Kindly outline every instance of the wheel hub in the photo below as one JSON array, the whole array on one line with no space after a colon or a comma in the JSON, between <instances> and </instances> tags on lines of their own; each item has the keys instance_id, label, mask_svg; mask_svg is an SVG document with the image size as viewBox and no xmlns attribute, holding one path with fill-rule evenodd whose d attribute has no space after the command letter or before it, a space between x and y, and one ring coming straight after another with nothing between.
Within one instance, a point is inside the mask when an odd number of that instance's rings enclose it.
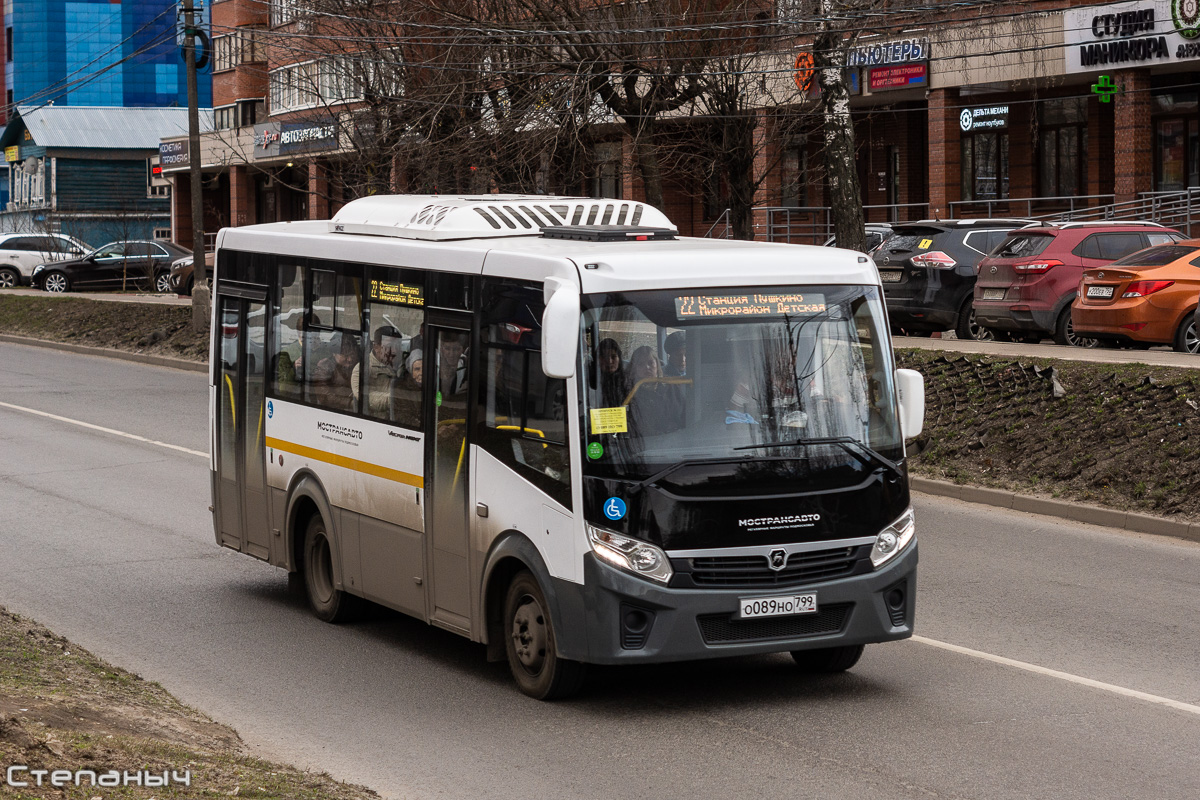
<instances>
[{"instance_id":1,"label":"wheel hub","mask_svg":"<svg viewBox=\"0 0 1200 800\"><path fill-rule=\"evenodd\" d=\"M512 621L512 638L516 655L523 666L535 674L540 671L546 657L547 635L544 615L540 606L533 598L526 596L515 612Z\"/></svg>"}]
</instances>

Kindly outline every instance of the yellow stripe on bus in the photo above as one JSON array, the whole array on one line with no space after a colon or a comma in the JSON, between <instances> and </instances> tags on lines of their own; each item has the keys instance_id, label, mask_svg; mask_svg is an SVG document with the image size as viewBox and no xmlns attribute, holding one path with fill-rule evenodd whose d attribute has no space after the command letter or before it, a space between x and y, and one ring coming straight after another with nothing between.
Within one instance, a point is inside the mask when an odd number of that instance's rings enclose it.
<instances>
[{"instance_id":1,"label":"yellow stripe on bus","mask_svg":"<svg viewBox=\"0 0 1200 800\"><path fill-rule=\"evenodd\" d=\"M423 477L355 459L334 454L318 449L267 437L264 442L265 446L315 460L423 489Z\"/></svg>"}]
</instances>

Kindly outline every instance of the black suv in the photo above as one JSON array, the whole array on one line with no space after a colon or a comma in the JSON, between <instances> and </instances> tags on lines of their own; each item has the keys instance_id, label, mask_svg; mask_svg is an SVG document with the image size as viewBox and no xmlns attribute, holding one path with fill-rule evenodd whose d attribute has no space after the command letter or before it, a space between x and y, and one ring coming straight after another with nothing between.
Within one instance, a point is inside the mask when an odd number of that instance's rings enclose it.
<instances>
[{"instance_id":1,"label":"black suv","mask_svg":"<svg viewBox=\"0 0 1200 800\"><path fill-rule=\"evenodd\" d=\"M894 234L872 253L881 277L890 323L894 328L917 333L952 330L962 339L991 339L992 333L976 325L972 300L978 262L1013 230L1032 223L1025 219L976 219L972 220L930 220L894 225Z\"/></svg>"}]
</instances>

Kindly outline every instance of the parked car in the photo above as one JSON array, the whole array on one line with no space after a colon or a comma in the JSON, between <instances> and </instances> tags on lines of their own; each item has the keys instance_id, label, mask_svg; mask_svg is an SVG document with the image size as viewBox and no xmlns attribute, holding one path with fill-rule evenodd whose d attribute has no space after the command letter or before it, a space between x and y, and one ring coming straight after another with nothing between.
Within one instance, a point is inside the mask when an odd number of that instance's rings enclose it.
<instances>
[{"instance_id":1,"label":"parked car","mask_svg":"<svg viewBox=\"0 0 1200 800\"><path fill-rule=\"evenodd\" d=\"M960 339L992 338L977 326L972 301L976 275L975 264L1011 231L1032 222L1025 219L979 219L975 220L930 220L894 225L894 234L872 253L882 282L890 323L907 332L925 332L954 330Z\"/></svg>"},{"instance_id":2,"label":"parked car","mask_svg":"<svg viewBox=\"0 0 1200 800\"><path fill-rule=\"evenodd\" d=\"M1109 343L1142 345L1171 344L1176 351L1194 353L1200 351L1200 343L1194 316L1200 291L1200 238L1141 250L1103 267L1085 270L1071 310L1076 333Z\"/></svg>"},{"instance_id":3,"label":"parked car","mask_svg":"<svg viewBox=\"0 0 1200 800\"><path fill-rule=\"evenodd\" d=\"M156 291L169 292L169 269L172 261L190 255L190 251L173 243L164 241L130 240L109 243L79 258L43 264L35 268L32 278L34 286L50 292L64 292L76 289L112 289L153 287Z\"/></svg>"},{"instance_id":4,"label":"parked car","mask_svg":"<svg viewBox=\"0 0 1200 800\"><path fill-rule=\"evenodd\" d=\"M194 285L194 263L192 254L172 262L169 274L169 290L184 295L191 295ZM205 256L206 272L209 285L211 284L215 268L215 252L206 252Z\"/></svg>"},{"instance_id":5,"label":"parked car","mask_svg":"<svg viewBox=\"0 0 1200 800\"><path fill-rule=\"evenodd\" d=\"M865 225L866 243L865 252L869 253L875 249L890 237L893 233L893 226L888 223L869 223ZM832 247L836 247L837 243L836 236L830 236L823 244L823 246Z\"/></svg>"},{"instance_id":6,"label":"parked car","mask_svg":"<svg viewBox=\"0 0 1200 800\"><path fill-rule=\"evenodd\" d=\"M26 234L18 233L0 234L0 288L8 288L30 283L32 274L38 264L82 256L91 249L89 245L73 237L57 233Z\"/></svg>"},{"instance_id":7,"label":"parked car","mask_svg":"<svg viewBox=\"0 0 1200 800\"><path fill-rule=\"evenodd\" d=\"M1052 337L1056 343L1064 345L1092 346L1096 340L1076 335L1071 311L1084 269L1106 265L1148 246L1167 244L1183 239L1182 233L1155 223L1131 221L1040 223L1015 232L1005 240L995 252L980 262L974 300L977 323L990 330L1030 340Z\"/></svg>"}]
</instances>

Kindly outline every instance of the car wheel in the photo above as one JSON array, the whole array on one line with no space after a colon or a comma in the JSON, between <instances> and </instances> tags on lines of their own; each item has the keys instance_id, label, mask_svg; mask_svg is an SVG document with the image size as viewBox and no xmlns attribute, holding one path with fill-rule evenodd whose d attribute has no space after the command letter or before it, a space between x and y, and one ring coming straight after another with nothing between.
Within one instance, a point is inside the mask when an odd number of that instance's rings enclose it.
<instances>
[{"instance_id":1,"label":"car wheel","mask_svg":"<svg viewBox=\"0 0 1200 800\"><path fill-rule=\"evenodd\" d=\"M1200 340L1193 315L1188 313L1174 336L1173 348L1177 352L1190 353L1194 354L1200 351Z\"/></svg>"},{"instance_id":2,"label":"car wheel","mask_svg":"<svg viewBox=\"0 0 1200 800\"><path fill-rule=\"evenodd\" d=\"M171 289L169 272L162 271L156 274L154 285L155 291L163 294L170 293Z\"/></svg>"},{"instance_id":3,"label":"car wheel","mask_svg":"<svg viewBox=\"0 0 1200 800\"><path fill-rule=\"evenodd\" d=\"M311 609L318 618L331 623L343 622L352 618L357 610L359 598L336 588L332 559L332 548L324 519L318 514L310 518L306 531L303 553L303 568L305 579L305 586Z\"/></svg>"},{"instance_id":4,"label":"car wheel","mask_svg":"<svg viewBox=\"0 0 1200 800\"><path fill-rule=\"evenodd\" d=\"M190 296L192 295L194 287L194 277L188 279L184 292L185 295Z\"/></svg>"},{"instance_id":5,"label":"car wheel","mask_svg":"<svg viewBox=\"0 0 1200 800\"><path fill-rule=\"evenodd\" d=\"M43 287L45 291L55 293L64 293L70 291L70 281L64 273L58 271L54 271L45 276L43 280Z\"/></svg>"},{"instance_id":6,"label":"car wheel","mask_svg":"<svg viewBox=\"0 0 1200 800\"><path fill-rule=\"evenodd\" d=\"M801 650L791 651L792 656L797 665L803 672L811 674L826 674L846 671L853 667L859 660L864 651L864 645L855 645L809 650Z\"/></svg>"},{"instance_id":7,"label":"car wheel","mask_svg":"<svg viewBox=\"0 0 1200 800\"><path fill-rule=\"evenodd\" d=\"M16 270L10 267L4 267L0 269L0 288L14 288L20 286L20 275Z\"/></svg>"},{"instance_id":8,"label":"car wheel","mask_svg":"<svg viewBox=\"0 0 1200 800\"><path fill-rule=\"evenodd\" d=\"M575 694L582 685L585 667L581 663L560 658L557 654L555 633L544 595L535 577L529 571L522 571L513 578L506 595L504 615L506 653L510 670L521 692L533 698L543 700L560 699Z\"/></svg>"},{"instance_id":9,"label":"car wheel","mask_svg":"<svg viewBox=\"0 0 1200 800\"><path fill-rule=\"evenodd\" d=\"M1069 304L1062 312L1057 322L1054 337L1055 344L1089 348L1096 347L1099 342L1095 339L1075 335L1070 308Z\"/></svg>"},{"instance_id":10,"label":"car wheel","mask_svg":"<svg viewBox=\"0 0 1200 800\"><path fill-rule=\"evenodd\" d=\"M987 341L993 340L994 336L993 332L989 329L981 327L977 322L974 306L971 298L966 299L959 311L955 331L957 337L964 340Z\"/></svg>"}]
</instances>

